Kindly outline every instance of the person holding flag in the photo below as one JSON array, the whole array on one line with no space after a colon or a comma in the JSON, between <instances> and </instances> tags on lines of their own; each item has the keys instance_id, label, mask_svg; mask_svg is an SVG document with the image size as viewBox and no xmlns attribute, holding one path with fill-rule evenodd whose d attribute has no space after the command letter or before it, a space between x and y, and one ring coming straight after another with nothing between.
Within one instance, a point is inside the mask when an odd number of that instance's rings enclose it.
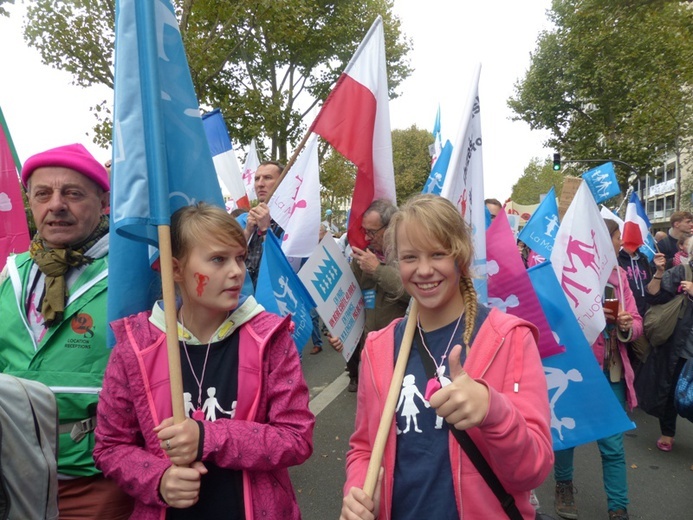
<instances>
[{"instance_id":1,"label":"person holding flag","mask_svg":"<svg viewBox=\"0 0 693 520\"><path fill-rule=\"evenodd\" d=\"M0 310L3 326L0 330L0 372L38 381L50 387L56 394L60 425L58 462L59 484L58 499L61 519L98 518L107 520L128 518L132 510L132 500L95 467L92 454L96 410L103 376L111 351L107 346L106 298L108 282L109 247L109 221L104 212L108 206L110 185L106 169L80 144L71 144L44 151L29 158L22 169L21 175L37 230L28 252L10 257L0 279Z\"/></svg>"},{"instance_id":2,"label":"person holding flag","mask_svg":"<svg viewBox=\"0 0 693 520\"><path fill-rule=\"evenodd\" d=\"M355 430L350 439L341 520L388 518L395 520L422 518L480 520L507 518L503 506L452 436L465 430L518 508L517 518L535 519L536 511L530 503L530 490L539 486L549 473L553 461L547 385L537 347L537 329L526 321L477 304L477 295L470 276L473 257L471 232L454 204L439 196L424 194L412 197L392 219L386 237L392 261L396 264L405 290L415 299L409 316L369 335L363 351ZM364 490L371 474L369 460L377 455L376 438L399 351L408 352L394 419L386 419L387 439L380 476L371 497ZM406 328L414 332L416 346L409 351L403 340Z\"/></svg>"},{"instance_id":3,"label":"person holding flag","mask_svg":"<svg viewBox=\"0 0 693 520\"><path fill-rule=\"evenodd\" d=\"M629 285L625 271L617 265L609 276L604 290L603 305L606 326L592 345L592 350L621 405L631 410L637 406L637 399L633 385L634 375L627 351L627 343L636 339L643 333L642 318L638 313L635 299ZM618 433L597 441L601 455L605 493L607 497L609 520L629 520L627 509L629 502L623 433ZM574 498L573 473L573 463L574 447L555 452L554 474L556 482L555 509L559 516L568 519L578 519L578 512ZM618 254L621 246L621 235L618 223L612 220L604 219L615 253Z\"/></svg>"},{"instance_id":4,"label":"person holding flag","mask_svg":"<svg viewBox=\"0 0 693 520\"><path fill-rule=\"evenodd\" d=\"M300 519L300 513L287 468L304 462L312 454L312 436L315 419L308 406L309 395L290 330L290 317L281 318L265 311L252 296L242 295L247 247L242 228L224 209L203 203L178 209L171 218L174 276L181 302L177 309L179 347L181 355L186 418L174 425L166 350L163 302L155 303L153 309L111 323L117 342L105 376L94 451L95 464L137 500L133 518L150 519L166 519L268 518Z\"/></svg>"}]
</instances>

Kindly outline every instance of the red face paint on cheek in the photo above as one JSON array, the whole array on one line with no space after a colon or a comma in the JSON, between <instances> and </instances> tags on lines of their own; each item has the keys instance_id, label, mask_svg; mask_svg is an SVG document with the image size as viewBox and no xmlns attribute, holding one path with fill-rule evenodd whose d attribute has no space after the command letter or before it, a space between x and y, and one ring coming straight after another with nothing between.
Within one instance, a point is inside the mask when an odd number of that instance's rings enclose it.
<instances>
[{"instance_id":1,"label":"red face paint on cheek","mask_svg":"<svg viewBox=\"0 0 693 520\"><path fill-rule=\"evenodd\" d=\"M200 273L194 273L194 277L197 283L197 289L196 287L198 297L201 297L204 291L204 288L207 284L209 280L209 277Z\"/></svg>"}]
</instances>

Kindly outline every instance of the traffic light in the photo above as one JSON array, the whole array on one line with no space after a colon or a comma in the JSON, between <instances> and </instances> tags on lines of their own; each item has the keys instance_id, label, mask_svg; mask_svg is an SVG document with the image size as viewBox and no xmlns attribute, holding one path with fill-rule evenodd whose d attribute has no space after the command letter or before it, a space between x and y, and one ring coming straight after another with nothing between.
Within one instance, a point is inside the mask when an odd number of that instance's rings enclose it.
<instances>
[{"instance_id":1,"label":"traffic light","mask_svg":"<svg viewBox=\"0 0 693 520\"><path fill-rule=\"evenodd\" d=\"M561 157L560 153L554 153L553 156L553 170L558 172L561 168Z\"/></svg>"}]
</instances>

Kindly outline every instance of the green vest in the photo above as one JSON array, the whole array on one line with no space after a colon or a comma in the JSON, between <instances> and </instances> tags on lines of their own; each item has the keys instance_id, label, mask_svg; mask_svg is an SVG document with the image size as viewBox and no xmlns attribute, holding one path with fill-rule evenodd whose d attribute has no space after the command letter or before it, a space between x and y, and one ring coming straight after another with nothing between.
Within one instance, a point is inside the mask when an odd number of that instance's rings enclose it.
<instances>
[{"instance_id":1,"label":"green vest","mask_svg":"<svg viewBox=\"0 0 693 520\"><path fill-rule=\"evenodd\" d=\"M9 257L7 263L8 277L0 286L0 372L40 382L50 387L56 396L60 423L64 424L82 420L96 415L96 407L104 373L111 351L106 345L107 324L106 311L108 256L97 259L87 266L72 286L62 322L58 325L48 329L39 343L35 341L27 320L26 306L29 277L33 263L28 253ZM87 476L98 474L93 461L94 432L90 432L78 442L73 441L69 433L61 434L59 440L58 471L66 475Z\"/></svg>"}]
</instances>

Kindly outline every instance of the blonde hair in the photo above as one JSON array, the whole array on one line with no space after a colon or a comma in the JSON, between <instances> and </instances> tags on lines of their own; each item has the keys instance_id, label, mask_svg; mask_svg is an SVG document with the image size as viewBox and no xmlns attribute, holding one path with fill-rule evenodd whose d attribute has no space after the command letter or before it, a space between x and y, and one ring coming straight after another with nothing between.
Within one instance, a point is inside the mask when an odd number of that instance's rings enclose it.
<instances>
[{"instance_id":1,"label":"blonde hair","mask_svg":"<svg viewBox=\"0 0 693 520\"><path fill-rule=\"evenodd\" d=\"M238 222L222 208L202 202L193 205L180 208L171 216L171 228L172 256L183 263L196 243L208 237L212 237L225 245L242 247L247 255L247 243L242 229Z\"/></svg>"},{"instance_id":2,"label":"blonde hair","mask_svg":"<svg viewBox=\"0 0 693 520\"><path fill-rule=\"evenodd\" d=\"M392 218L385 236L386 249L390 262L396 265L398 248L397 239L397 227L415 223L418 227L419 235L408 237L414 247L427 248L433 243L439 244L454 260L460 272L460 289L465 305L465 328L463 338L467 346L469 346L477 313L477 296L473 286L470 270L474 255L470 229L458 210L450 201L437 195L421 194L409 199Z\"/></svg>"}]
</instances>

